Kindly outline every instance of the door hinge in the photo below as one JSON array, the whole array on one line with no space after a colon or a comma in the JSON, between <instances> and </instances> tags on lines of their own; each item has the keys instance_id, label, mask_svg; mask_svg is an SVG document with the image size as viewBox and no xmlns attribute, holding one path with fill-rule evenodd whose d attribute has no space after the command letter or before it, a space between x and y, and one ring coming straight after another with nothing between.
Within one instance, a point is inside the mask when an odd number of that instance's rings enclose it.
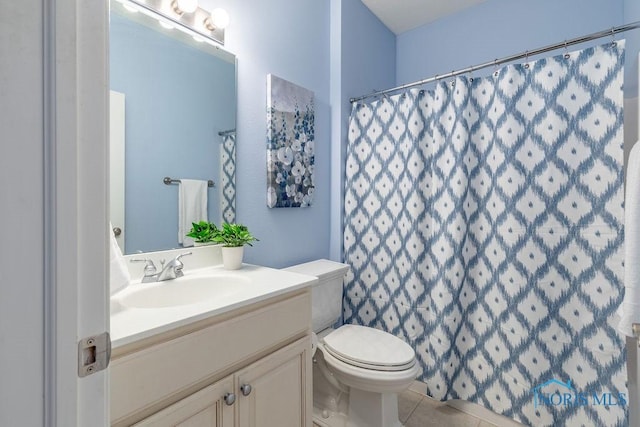
<instances>
[{"instance_id":1,"label":"door hinge","mask_svg":"<svg viewBox=\"0 0 640 427\"><path fill-rule=\"evenodd\" d=\"M84 377L99 371L106 369L109 364L111 355L111 342L109 332L104 333L86 338L80 340L78 344L78 377Z\"/></svg>"}]
</instances>

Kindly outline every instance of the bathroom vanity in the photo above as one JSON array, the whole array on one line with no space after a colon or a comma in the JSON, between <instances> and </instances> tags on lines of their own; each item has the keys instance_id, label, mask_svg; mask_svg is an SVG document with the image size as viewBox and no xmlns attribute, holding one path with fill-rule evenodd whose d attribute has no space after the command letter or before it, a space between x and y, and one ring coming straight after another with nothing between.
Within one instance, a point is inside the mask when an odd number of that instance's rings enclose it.
<instances>
[{"instance_id":1,"label":"bathroom vanity","mask_svg":"<svg viewBox=\"0 0 640 427\"><path fill-rule=\"evenodd\" d=\"M312 403L311 372L311 285L317 280L313 277L249 265L236 272L230 272L214 267L185 271L185 277L163 283L135 284L112 297L111 331L113 342L110 391L111 395L110 409L112 426L219 426L230 427L269 426L287 427L311 426ZM177 289L184 292L182 299L171 293Z\"/></svg>"}]
</instances>

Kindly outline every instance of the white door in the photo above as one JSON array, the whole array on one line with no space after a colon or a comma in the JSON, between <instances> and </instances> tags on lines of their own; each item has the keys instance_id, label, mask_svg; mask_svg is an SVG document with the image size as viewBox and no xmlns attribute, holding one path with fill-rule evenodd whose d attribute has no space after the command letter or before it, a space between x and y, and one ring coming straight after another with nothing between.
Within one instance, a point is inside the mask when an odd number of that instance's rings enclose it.
<instances>
[{"instance_id":1,"label":"white door","mask_svg":"<svg viewBox=\"0 0 640 427\"><path fill-rule=\"evenodd\" d=\"M110 113L109 117L110 127L109 139L110 151L109 162L110 190L110 219L117 242L124 254L125 252L125 168L125 94L110 90Z\"/></svg>"},{"instance_id":2,"label":"white door","mask_svg":"<svg viewBox=\"0 0 640 427\"><path fill-rule=\"evenodd\" d=\"M42 15L42 2L32 0L19 4L24 13L0 13L0 120L3 153L0 157L0 223L4 225L0 244L0 425L38 426L42 421L45 411L41 396L44 392L43 376L44 352L44 314L42 308L44 296L44 248L42 244L44 230L43 211L44 172L42 167L44 152L43 131L44 127L42 90L43 72L42 42L43 31L40 19L32 19Z\"/></svg>"},{"instance_id":3,"label":"white door","mask_svg":"<svg viewBox=\"0 0 640 427\"><path fill-rule=\"evenodd\" d=\"M106 49L108 15L106 1L60 0L54 1L24 0L15 13L0 13L0 127L3 133L3 154L0 158L1 197L0 221L4 225L0 253L0 425L33 427L46 426L108 426L108 376L105 370L84 378L78 376L78 339L105 332L108 327L107 292L107 117L108 113Z\"/></svg>"}]
</instances>

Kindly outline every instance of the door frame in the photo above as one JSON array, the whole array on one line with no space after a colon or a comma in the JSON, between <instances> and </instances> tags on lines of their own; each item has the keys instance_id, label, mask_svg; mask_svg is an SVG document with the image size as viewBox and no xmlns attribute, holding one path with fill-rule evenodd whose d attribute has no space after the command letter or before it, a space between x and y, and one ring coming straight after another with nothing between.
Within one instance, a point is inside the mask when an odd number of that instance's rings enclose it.
<instances>
[{"instance_id":1,"label":"door frame","mask_svg":"<svg viewBox=\"0 0 640 427\"><path fill-rule=\"evenodd\" d=\"M80 339L109 331L108 245L108 2L104 0L42 0L44 32L44 239L44 426L105 426L109 425L108 369L83 378L78 377L78 343Z\"/></svg>"}]
</instances>

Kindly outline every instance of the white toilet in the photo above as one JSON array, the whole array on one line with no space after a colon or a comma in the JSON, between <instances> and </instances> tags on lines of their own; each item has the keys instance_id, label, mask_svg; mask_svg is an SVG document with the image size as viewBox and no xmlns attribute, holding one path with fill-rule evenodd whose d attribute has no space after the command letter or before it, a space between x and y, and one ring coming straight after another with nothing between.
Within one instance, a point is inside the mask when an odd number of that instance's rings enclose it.
<instances>
[{"instance_id":1,"label":"white toilet","mask_svg":"<svg viewBox=\"0 0 640 427\"><path fill-rule=\"evenodd\" d=\"M324 427L402 427L398 417L397 394L410 386L419 372L414 350L402 340L386 332L365 326L344 325L332 330L333 325L340 319L342 307L343 277L348 270L348 265L327 260L318 260L286 268L285 270L318 277L319 282L312 290L312 311L314 338L318 349L314 349L313 382L314 408L314 422Z\"/></svg>"}]
</instances>

